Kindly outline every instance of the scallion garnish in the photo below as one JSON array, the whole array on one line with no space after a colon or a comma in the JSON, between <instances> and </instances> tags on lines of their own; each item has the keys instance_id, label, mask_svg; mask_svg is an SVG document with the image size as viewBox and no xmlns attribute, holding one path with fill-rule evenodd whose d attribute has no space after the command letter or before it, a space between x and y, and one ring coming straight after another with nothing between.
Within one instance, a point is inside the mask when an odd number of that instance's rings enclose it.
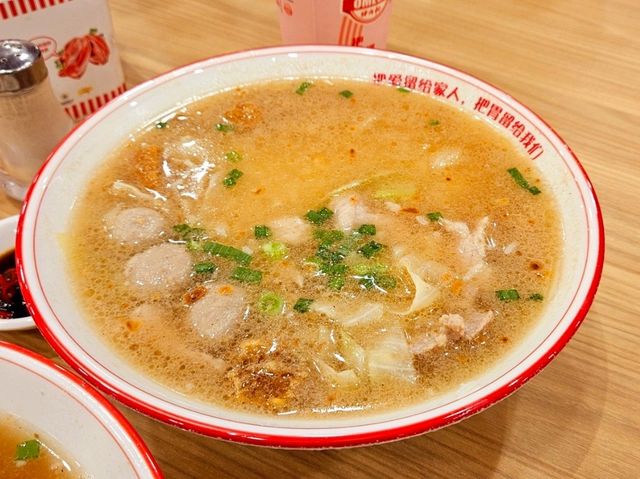
<instances>
[{"instance_id":1,"label":"scallion garnish","mask_svg":"<svg viewBox=\"0 0 640 479\"><path fill-rule=\"evenodd\" d=\"M344 232L337 230L319 230L314 231L314 237L319 240L321 245L327 246L333 244L338 241L342 240L344 237Z\"/></svg>"},{"instance_id":2,"label":"scallion garnish","mask_svg":"<svg viewBox=\"0 0 640 479\"><path fill-rule=\"evenodd\" d=\"M256 239L262 239L270 237L272 234L271 230L268 226L264 225L256 225L254 228L254 235Z\"/></svg>"},{"instance_id":3,"label":"scallion garnish","mask_svg":"<svg viewBox=\"0 0 640 479\"><path fill-rule=\"evenodd\" d=\"M293 307L294 310L300 313L305 313L309 311L310 307L314 300L313 299L305 298L299 298L296 302Z\"/></svg>"},{"instance_id":4,"label":"scallion garnish","mask_svg":"<svg viewBox=\"0 0 640 479\"><path fill-rule=\"evenodd\" d=\"M41 444L37 439L32 439L19 443L16 447L15 456L15 460L23 460L21 461L31 460L39 457Z\"/></svg>"},{"instance_id":5,"label":"scallion garnish","mask_svg":"<svg viewBox=\"0 0 640 479\"><path fill-rule=\"evenodd\" d=\"M440 124L440 121L438 120L433 119L429 121L429 125L432 126L436 126Z\"/></svg>"},{"instance_id":6,"label":"scallion garnish","mask_svg":"<svg viewBox=\"0 0 640 479\"><path fill-rule=\"evenodd\" d=\"M168 124L168 122L164 121L159 121L155 123L155 127L158 129L165 129Z\"/></svg>"},{"instance_id":7,"label":"scallion garnish","mask_svg":"<svg viewBox=\"0 0 640 479\"><path fill-rule=\"evenodd\" d=\"M533 293L529 295L528 299L534 301L543 301L544 298L542 294L538 293Z\"/></svg>"},{"instance_id":8,"label":"scallion garnish","mask_svg":"<svg viewBox=\"0 0 640 479\"><path fill-rule=\"evenodd\" d=\"M344 275L334 275L329 277L329 280L327 284L330 289L336 290L336 291L341 289L345 286L346 279Z\"/></svg>"},{"instance_id":9,"label":"scallion garnish","mask_svg":"<svg viewBox=\"0 0 640 479\"><path fill-rule=\"evenodd\" d=\"M205 274L214 272L217 268L217 267L214 263L210 262L198 262L200 263L196 263L193 267L194 272L198 274Z\"/></svg>"},{"instance_id":10,"label":"scallion garnish","mask_svg":"<svg viewBox=\"0 0 640 479\"><path fill-rule=\"evenodd\" d=\"M345 275L348 269L347 265L343 264L332 264L327 262L320 265L320 271L330 276L333 275Z\"/></svg>"},{"instance_id":11,"label":"scallion garnish","mask_svg":"<svg viewBox=\"0 0 640 479\"><path fill-rule=\"evenodd\" d=\"M404 87L398 87L397 90L398 92L403 93L409 93L411 90Z\"/></svg>"},{"instance_id":12,"label":"scallion garnish","mask_svg":"<svg viewBox=\"0 0 640 479\"><path fill-rule=\"evenodd\" d=\"M234 130L234 126L232 124L228 123L218 123L214 126L217 131L225 133L230 132Z\"/></svg>"},{"instance_id":13,"label":"scallion garnish","mask_svg":"<svg viewBox=\"0 0 640 479\"><path fill-rule=\"evenodd\" d=\"M365 235L372 236L376 234L376 226L372 224L363 224L358 228L358 232L363 235Z\"/></svg>"},{"instance_id":14,"label":"scallion garnish","mask_svg":"<svg viewBox=\"0 0 640 479\"><path fill-rule=\"evenodd\" d=\"M259 298L257 307L261 312L272 315L281 314L284 308L284 299L276 293L270 292L265 292Z\"/></svg>"},{"instance_id":15,"label":"scallion garnish","mask_svg":"<svg viewBox=\"0 0 640 479\"><path fill-rule=\"evenodd\" d=\"M541 193L541 190L535 186L531 186L518 169L514 167L507 170L508 172L517 184L524 189L525 189L535 196Z\"/></svg>"},{"instance_id":16,"label":"scallion garnish","mask_svg":"<svg viewBox=\"0 0 640 479\"><path fill-rule=\"evenodd\" d=\"M238 152L234 150L227 151L224 155L225 160L230 162L232 163L236 163L242 160L242 155Z\"/></svg>"},{"instance_id":17,"label":"scallion garnish","mask_svg":"<svg viewBox=\"0 0 640 479\"><path fill-rule=\"evenodd\" d=\"M235 186L239 178L243 176L243 172L237 169L232 169L227 175L224 179L223 181L223 185L228 188L231 187Z\"/></svg>"},{"instance_id":18,"label":"scallion garnish","mask_svg":"<svg viewBox=\"0 0 640 479\"><path fill-rule=\"evenodd\" d=\"M285 258L288 253L288 248L284 243L276 241L271 241L262 245L261 250L262 248L263 253L271 259L278 260Z\"/></svg>"},{"instance_id":19,"label":"scallion garnish","mask_svg":"<svg viewBox=\"0 0 640 479\"><path fill-rule=\"evenodd\" d=\"M247 265L251 262L252 256L239 249L233 247L210 241L206 241L202 246L203 251L208 254L234 260L240 264Z\"/></svg>"},{"instance_id":20,"label":"scallion garnish","mask_svg":"<svg viewBox=\"0 0 640 479\"><path fill-rule=\"evenodd\" d=\"M443 218L443 216L441 212L429 212L431 213L427 213L426 215L429 220L433 222L436 222Z\"/></svg>"},{"instance_id":21,"label":"scallion garnish","mask_svg":"<svg viewBox=\"0 0 640 479\"><path fill-rule=\"evenodd\" d=\"M295 92L299 95L303 95L312 85L313 87L313 83L307 81L303 81L298 87Z\"/></svg>"},{"instance_id":22,"label":"scallion garnish","mask_svg":"<svg viewBox=\"0 0 640 479\"><path fill-rule=\"evenodd\" d=\"M314 224L319 225L323 224L333 216L333 211L325 207L318 210L310 210L305 214L305 218L310 222Z\"/></svg>"},{"instance_id":23,"label":"scallion garnish","mask_svg":"<svg viewBox=\"0 0 640 479\"><path fill-rule=\"evenodd\" d=\"M339 95L347 99L353 96L353 92L352 92L349 90L344 90L340 92L339 91Z\"/></svg>"},{"instance_id":24,"label":"scallion garnish","mask_svg":"<svg viewBox=\"0 0 640 479\"><path fill-rule=\"evenodd\" d=\"M516 289L508 289L506 290L496 290L495 293L497 298L501 301L511 301L520 299L520 295Z\"/></svg>"},{"instance_id":25,"label":"scallion garnish","mask_svg":"<svg viewBox=\"0 0 640 479\"><path fill-rule=\"evenodd\" d=\"M179 234L183 240L188 241L193 241L203 239L206 235L206 231L202 228L192 227L187 224L180 224L172 226L173 231Z\"/></svg>"},{"instance_id":26,"label":"scallion garnish","mask_svg":"<svg viewBox=\"0 0 640 479\"><path fill-rule=\"evenodd\" d=\"M251 283L259 283L262 278L262 272L248 268L244 267L236 267L231 274L231 278L242 282Z\"/></svg>"},{"instance_id":27,"label":"scallion garnish","mask_svg":"<svg viewBox=\"0 0 640 479\"><path fill-rule=\"evenodd\" d=\"M370 241L370 242L364 245L358 249L358 253L362 254L365 258L370 258L381 250L384 246L381 244L374 241Z\"/></svg>"}]
</instances>

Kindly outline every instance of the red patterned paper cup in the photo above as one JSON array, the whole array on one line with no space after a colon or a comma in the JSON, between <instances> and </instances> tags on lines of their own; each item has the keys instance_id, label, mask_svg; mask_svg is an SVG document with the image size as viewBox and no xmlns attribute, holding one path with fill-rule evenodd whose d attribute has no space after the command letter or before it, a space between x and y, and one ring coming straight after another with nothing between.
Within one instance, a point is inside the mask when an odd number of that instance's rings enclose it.
<instances>
[{"instance_id":1,"label":"red patterned paper cup","mask_svg":"<svg viewBox=\"0 0 640 479\"><path fill-rule=\"evenodd\" d=\"M288 44L333 44L374 48L384 48L386 44L392 0L276 0L280 14L280 24L283 43Z\"/></svg>"}]
</instances>

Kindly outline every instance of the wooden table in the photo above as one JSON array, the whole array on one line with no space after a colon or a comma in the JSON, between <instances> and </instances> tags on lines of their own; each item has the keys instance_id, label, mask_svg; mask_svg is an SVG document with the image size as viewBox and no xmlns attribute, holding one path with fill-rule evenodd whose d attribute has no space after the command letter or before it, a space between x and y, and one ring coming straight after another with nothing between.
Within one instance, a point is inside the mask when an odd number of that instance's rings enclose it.
<instances>
[{"instance_id":1,"label":"wooden table","mask_svg":"<svg viewBox=\"0 0 640 479\"><path fill-rule=\"evenodd\" d=\"M638 215L640 170L640 6L637 0L485 1L450 0L438 2L395 0L388 47L455 66L506 90L549 121L575 151L590 175L602 204L607 232L607 258L600 289L590 314L572 341L554 362L519 392L488 410L457 425L420 437L375 447L319 452L272 450L234 444L201 437L162 424L120 406L145 439L168 478L251 477L413 477L615 478L640 477L640 380L638 354L640 350L640 220ZM110 0L115 27L128 85L134 85L173 67L227 51L277 44L280 39L274 0L189 0L162 2L147 0ZM57 359L37 331L0 334L0 339L11 341ZM0 215L15 214L19 205L0 196Z\"/></svg>"}]
</instances>

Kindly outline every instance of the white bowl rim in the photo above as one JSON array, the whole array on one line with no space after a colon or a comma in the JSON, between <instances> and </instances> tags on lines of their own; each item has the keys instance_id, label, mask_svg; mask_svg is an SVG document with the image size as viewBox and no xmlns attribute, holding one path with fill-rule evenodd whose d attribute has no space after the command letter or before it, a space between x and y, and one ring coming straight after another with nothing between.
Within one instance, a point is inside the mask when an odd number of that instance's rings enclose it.
<instances>
[{"instance_id":1,"label":"white bowl rim","mask_svg":"<svg viewBox=\"0 0 640 479\"><path fill-rule=\"evenodd\" d=\"M82 400L73 395L73 401L79 401L89 410L95 411L100 410L104 416L110 417L117 426L117 428L101 420L99 414L92 414L109 433L128 459L134 469L139 473L143 473L148 477L159 479L164 477L150 451L138 433L124 416L98 392L83 380L43 356L32 351L12 343L0 340L0 357L28 370L49 381L62 391L66 392L72 388L78 388L83 391ZM144 462L143 470L133 464L125 451L134 447L136 453ZM17 357L17 361L12 360L10 356Z\"/></svg>"},{"instance_id":2,"label":"white bowl rim","mask_svg":"<svg viewBox=\"0 0 640 479\"><path fill-rule=\"evenodd\" d=\"M32 329L36 327L34 320L31 316L25 316L25 317L6 319L0 319L0 332L25 330ZM6 228L11 228L15 230L19 219L19 215L11 215L0 220L0 232ZM0 254L11 249L15 249L15 236L13 241L10 242L10 246L1 248Z\"/></svg>"},{"instance_id":3,"label":"white bowl rim","mask_svg":"<svg viewBox=\"0 0 640 479\"><path fill-rule=\"evenodd\" d=\"M27 193L20 217L16 246L17 262L21 286L30 311L40 331L60 356L93 385L110 394L123 403L143 413L169 424L202 434L223 439L256 445L292 448L306 448L350 447L391 441L413 436L448 426L483 410L513 393L544 368L564 347L575 333L585 317L592 303L600 281L604 260L604 227L600 205L589 177L573 151L551 126L533 111L504 91L459 69L416 56L393 51L326 45L296 45L275 47L255 48L217 55L182 66L159 75L135 87L122 96L115 99L71 131L52 152L35 177ZM450 72L470 83L498 96L528 113L532 122L549 130L553 139L567 149L561 155L564 160L576 166L580 176L575 178L589 201L587 207L596 220L594 227L597 244L597 255L593 262L593 275L582 281L589 286L575 316L556 341L542 352L537 360L510 382L492 390L481 398L466 405L437 416L400 426L382 426L378 429L366 432L325 437L307 434L299 430L293 432L283 427L273 427L274 433L267 433L243 430L241 424L236 428L204 422L163 410L161 401L155 404L123 391L115 384L103 378L80 358L74 355L47 325L47 318L39 312L35 303L26 277L23 263L30 259L31 253L25 254L27 240L22 233L31 195L39 185L39 178L49 162L68 139L72 139L77 130L124 104L130 102L132 98L152 88L159 82L176 78L217 62L232 59L239 60L259 55L283 55L293 53L325 53L370 55L395 60L417 63L423 66ZM320 424L316 430L325 429Z\"/></svg>"}]
</instances>

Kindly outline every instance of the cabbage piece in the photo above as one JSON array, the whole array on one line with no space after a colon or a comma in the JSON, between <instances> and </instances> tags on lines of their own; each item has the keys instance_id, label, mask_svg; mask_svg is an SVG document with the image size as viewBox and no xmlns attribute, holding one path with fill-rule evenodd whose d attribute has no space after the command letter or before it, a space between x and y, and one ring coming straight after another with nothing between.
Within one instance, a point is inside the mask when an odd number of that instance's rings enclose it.
<instances>
[{"instance_id":1,"label":"cabbage piece","mask_svg":"<svg viewBox=\"0 0 640 479\"><path fill-rule=\"evenodd\" d=\"M405 268L409 274L415 286L415 294L411 305L407 311L400 313L405 315L413 313L429 306L439 297L440 291L438 288L424 281L420 275L416 272L416 268L412 257L406 256L400 259L399 264Z\"/></svg>"},{"instance_id":2,"label":"cabbage piece","mask_svg":"<svg viewBox=\"0 0 640 479\"><path fill-rule=\"evenodd\" d=\"M347 365L356 370L359 374L366 373L366 350L356 342L351 335L345 332L341 332L340 337L340 353L345 360Z\"/></svg>"},{"instance_id":3,"label":"cabbage piece","mask_svg":"<svg viewBox=\"0 0 640 479\"><path fill-rule=\"evenodd\" d=\"M339 372L337 371L321 359L317 358L313 358L313 363L316 369L323 379L333 387L351 387L357 385L358 382L358 378L354 371L350 369Z\"/></svg>"},{"instance_id":4,"label":"cabbage piece","mask_svg":"<svg viewBox=\"0 0 640 479\"><path fill-rule=\"evenodd\" d=\"M311 304L311 310L318 313L323 314L331 319L338 321L345 327L351 327L364 325L381 319L384 312L383 304L367 302L363 304L355 311L349 308L337 308L335 304L318 300Z\"/></svg>"},{"instance_id":5,"label":"cabbage piece","mask_svg":"<svg viewBox=\"0 0 640 479\"><path fill-rule=\"evenodd\" d=\"M396 324L381 333L379 340L367 352L367 366L371 380L384 380L386 377L391 376L411 382L416 382L417 375L413 365L413 355L409 348L405 334L400 325Z\"/></svg>"}]
</instances>

